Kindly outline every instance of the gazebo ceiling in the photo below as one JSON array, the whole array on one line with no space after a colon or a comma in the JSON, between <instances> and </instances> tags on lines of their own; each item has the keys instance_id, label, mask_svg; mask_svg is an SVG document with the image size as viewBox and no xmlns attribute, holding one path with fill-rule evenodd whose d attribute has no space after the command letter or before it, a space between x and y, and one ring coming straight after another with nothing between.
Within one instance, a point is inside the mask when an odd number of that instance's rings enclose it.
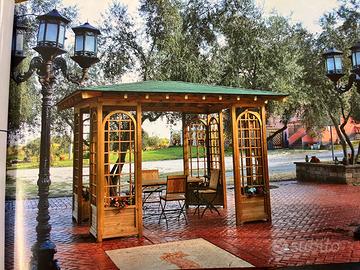
<instances>
[{"instance_id":1,"label":"gazebo ceiling","mask_svg":"<svg viewBox=\"0 0 360 270\"><path fill-rule=\"evenodd\" d=\"M94 86L82 88L62 99L57 105L60 110L76 107L85 108L91 104L100 102L107 107L117 107L122 106L133 107L141 102L143 111L173 111L193 113L206 113L217 112L230 106L236 104L243 106L258 106L263 104L270 100L281 100L288 95L268 91L247 89L182 82L168 81L145 81L141 82L120 84L101 86Z\"/></svg>"}]
</instances>

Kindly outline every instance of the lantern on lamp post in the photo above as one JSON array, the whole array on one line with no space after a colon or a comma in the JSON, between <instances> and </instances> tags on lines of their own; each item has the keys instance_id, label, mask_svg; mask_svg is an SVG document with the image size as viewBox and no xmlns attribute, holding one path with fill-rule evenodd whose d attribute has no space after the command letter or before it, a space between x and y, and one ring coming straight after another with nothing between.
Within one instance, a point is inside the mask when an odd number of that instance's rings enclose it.
<instances>
[{"instance_id":1,"label":"lantern on lamp post","mask_svg":"<svg viewBox=\"0 0 360 270\"><path fill-rule=\"evenodd\" d=\"M360 75L360 41L359 41L350 48L351 52L351 53L352 71L358 75L359 77Z\"/></svg>"},{"instance_id":2,"label":"lantern on lamp post","mask_svg":"<svg viewBox=\"0 0 360 270\"><path fill-rule=\"evenodd\" d=\"M48 13L37 17L39 24L37 35L37 46L33 49L40 54L32 58L28 71L23 74L15 74L14 70L19 63L25 58L23 51L23 36L24 28L15 25L13 41L12 60L12 77L15 82L19 84L29 79L35 71L38 76L41 85L42 101L41 124L40 161L39 167L38 192L39 197L37 218L38 223L36 227L37 239L32 249L33 252L32 261L33 268L46 270L55 269L60 269L54 257L56 250L56 246L50 239L51 226L49 223L50 218L48 196L51 182L50 177L50 115L52 104L52 98L53 88L58 70L62 71L65 78L74 83L80 85L87 79L88 68L99 60L96 55L97 47L97 37L101 34L99 30L87 24L74 28L76 40L80 40L76 31L81 30L80 32L84 37L84 45L80 51L75 48L75 53L72 59L79 64L82 69L82 75L80 76L69 74L66 61L60 55L67 53L64 49L66 28L70 20L64 17L55 9Z\"/></svg>"},{"instance_id":3,"label":"lantern on lamp post","mask_svg":"<svg viewBox=\"0 0 360 270\"><path fill-rule=\"evenodd\" d=\"M349 76L348 83L345 85L341 85L339 82L340 79L345 76L343 69L343 64L342 60L343 52L336 49L332 48L323 53L323 56L325 59L326 76L334 83L335 90L341 94L350 90L355 83L356 89L360 94L360 42L358 42L350 48L351 52L351 57L352 67L351 72Z\"/></svg>"},{"instance_id":4,"label":"lantern on lamp post","mask_svg":"<svg viewBox=\"0 0 360 270\"><path fill-rule=\"evenodd\" d=\"M340 78L344 76L342 62L342 56L343 52L338 50L334 48L331 48L323 54L326 60L325 59L326 74L329 79L334 82L337 82Z\"/></svg>"},{"instance_id":5,"label":"lantern on lamp post","mask_svg":"<svg viewBox=\"0 0 360 270\"><path fill-rule=\"evenodd\" d=\"M71 21L61 15L60 16L59 12L55 9L48 13L37 17L39 21L39 26L37 36L37 46L33 49L36 51L45 59L49 58L53 58L67 52L64 50L65 36L66 25Z\"/></svg>"},{"instance_id":6,"label":"lantern on lamp post","mask_svg":"<svg viewBox=\"0 0 360 270\"><path fill-rule=\"evenodd\" d=\"M100 31L86 22L86 23L77 27L72 28L75 35L75 39L74 56L71 57L74 61L78 63L80 67L84 68L88 68L95 63L99 61L97 57L97 38L99 34L100 36Z\"/></svg>"},{"instance_id":7,"label":"lantern on lamp post","mask_svg":"<svg viewBox=\"0 0 360 270\"><path fill-rule=\"evenodd\" d=\"M11 62L11 66L15 66L19 65L22 61L22 60L26 58L24 55L24 36L27 28L23 25L18 23L17 21L17 17L15 17L14 20L14 26L12 42L12 50L11 54L12 54Z\"/></svg>"}]
</instances>

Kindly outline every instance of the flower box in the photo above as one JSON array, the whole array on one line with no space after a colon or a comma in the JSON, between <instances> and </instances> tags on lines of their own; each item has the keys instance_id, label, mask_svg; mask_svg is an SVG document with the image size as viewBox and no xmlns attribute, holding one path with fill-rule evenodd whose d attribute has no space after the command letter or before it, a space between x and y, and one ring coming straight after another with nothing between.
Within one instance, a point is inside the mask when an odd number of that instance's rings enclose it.
<instances>
[{"instance_id":1,"label":"flower box","mask_svg":"<svg viewBox=\"0 0 360 270\"><path fill-rule=\"evenodd\" d=\"M125 236L134 235L138 234L137 226L138 222L136 219L136 209L135 205L130 205L132 206L127 206L123 208L113 207L105 207L104 210L103 238L108 238Z\"/></svg>"}]
</instances>

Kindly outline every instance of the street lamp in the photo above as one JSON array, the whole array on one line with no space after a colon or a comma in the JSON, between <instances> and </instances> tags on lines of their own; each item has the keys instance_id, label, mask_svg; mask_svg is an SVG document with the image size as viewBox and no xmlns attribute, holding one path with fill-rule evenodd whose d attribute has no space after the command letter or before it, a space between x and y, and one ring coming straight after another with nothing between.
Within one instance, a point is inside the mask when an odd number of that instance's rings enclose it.
<instances>
[{"instance_id":1,"label":"street lamp","mask_svg":"<svg viewBox=\"0 0 360 270\"><path fill-rule=\"evenodd\" d=\"M57 71L61 70L64 76L71 82L81 85L88 77L88 68L95 63L99 61L97 57L97 38L101 32L87 23L78 27L73 28L75 35L76 44L73 59L82 69L82 76L72 75L68 73L67 66L65 59L59 56L67 52L64 49L66 27L70 21L66 18L59 14L58 10L54 9L48 13L37 17L39 24L37 35L37 46L33 49L40 54L32 58L28 71L23 74L15 74L12 71L12 78L18 84L28 80L35 71L38 76L41 87L42 99L41 132L40 161L39 167L38 192L39 197L37 218L38 223L36 228L37 236L37 240L32 249L33 253L32 263L34 269L60 269L54 257L56 250L56 246L50 239L51 226L49 223L50 218L49 213L49 204L48 200L49 188L51 183L49 170L50 168L50 117L51 103L53 88L56 78ZM23 39L25 27L20 26L15 26L13 38L12 63L13 71L19 63L25 58L23 50ZM78 43L84 44L82 47Z\"/></svg>"},{"instance_id":2,"label":"street lamp","mask_svg":"<svg viewBox=\"0 0 360 270\"><path fill-rule=\"evenodd\" d=\"M350 48L351 52L351 57L352 66L351 73L349 76L348 83L345 85L340 85L339 81L345 74L343 70L343 66L342 59L343 52L336 49L332 48L326 51L323 55L325 59L326 75L334 84L336 91L341 94L350 90L355 83L356 89L360 94L360 42L358 42Z\"/></svg>"},{"instance_id":3,"label":"street lamp","mask_svg":"<svg viewBox=\"0 0 360 270\"><path fill-rule=\"evenodd\" d=\"M24 36L27 28L23 25L18 23L16 18L15 16L14 25L17 27L14 27L13 34L12 45L12 49L11 66L16 66L22 62L22 60L26 58L24 55L23 47L24 43Z\"/></svg>"},{"instance_id":4,"label":"street lamp","mask_svg":"<svg viewBox=\"0 0 360 270\"><path fill-rule=\"evenodd\" d=\"M339 85L338 82L339 79L344 76L342 69L342 52L335 49L331 49L323 54L326 60L326 74L328 78L334 82L335 90L340 94L344 93L350 90L355 83L356 89L360 95L360 41L358 41L350 48L351 52L351 62L352 66L351 73L349 77L347 85ZM360 225L355 230L353 235L356 240L360 240ZM352 147L352 152L351 156L354 157L354 151ZM341 131L345 134L344 130Z\"/></svg>"}]
</instances>

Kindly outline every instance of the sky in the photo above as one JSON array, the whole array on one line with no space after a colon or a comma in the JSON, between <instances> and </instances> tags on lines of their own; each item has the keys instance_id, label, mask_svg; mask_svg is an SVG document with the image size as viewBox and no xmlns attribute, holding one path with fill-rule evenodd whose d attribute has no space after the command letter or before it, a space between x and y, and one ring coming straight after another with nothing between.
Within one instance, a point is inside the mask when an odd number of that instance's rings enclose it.
<instances>
[{"instance_id":1,"label":"sky","mask_svg":"<svg viewBox=\"0 0 360 270\"><path fill-rule=\"evenodd\" d=\"M320 32L319 19L323 14L337 7L337 0L255 0L260 7L264 10L265 14L269 14L275 12L279 14L291 18L292 23L302 23L305 28L314 33ZM81 21L84 22L89 21L90 24L97 26L102 14L113 0L63 0L64 5L77 5L79 9L79 16ZM143 125L144 130L153 136L165 137L169 138L170 130L165 121L160 120L154 123L145 122ZM139 6L139 0L120 0L120 2L127 6L130 14L136 17ZM178 126L172 127L176 130L178 130L182 127ZM127 81L126 77L123 81Z\"/></svg>"}]
</instances>

